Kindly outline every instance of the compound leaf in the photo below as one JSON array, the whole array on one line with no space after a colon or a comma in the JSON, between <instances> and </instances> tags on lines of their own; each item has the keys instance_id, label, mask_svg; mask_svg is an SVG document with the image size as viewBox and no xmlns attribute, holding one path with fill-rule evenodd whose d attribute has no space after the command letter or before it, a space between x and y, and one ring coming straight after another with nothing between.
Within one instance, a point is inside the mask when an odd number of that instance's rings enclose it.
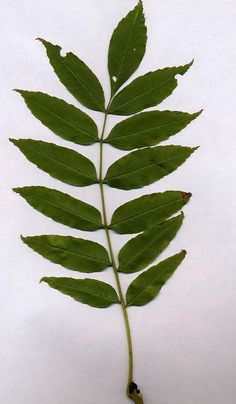
<instances>
[{"instance_id":1,"label":"compound leaf","mask_svg":"<svg viewBox=\"0 0 236 404\"><path fill-rule=\"evenodd\" d=\"M126 189L124 190L139 188L152 183L160 179L174 171L185 162L185 161L193 152L197 148L169 145L171 146L158 146L154 148L147 148L135 151L119 159L109 167L104 182L110 186L115 188Z\"/></svg>"},{"instance_id":2,"label":"compound leaf","mask_svg":"<svg viewBox=\"0 0 236 404\"><path fill-rule=\"evenodd\" d=\"M112 35L109 46L108 61L108 67L110 78L112 94L114 94L119 88L133 73L137 69L143 58L145 52L147 36L146 34L147 30L145 24L142 2L140 1L133 10L130 11L126 17L121 20Z\"/></svg>"},{"instance_id":3,"label":"compound leaf","mask_svg":"<svg viewBox=\"0 0 236 404\"><path fill-rule=\"evenodd\" d=\"M90 160L79 153L73 150L50 143L28 139L10 139L11 142L18 147L28 160L37 165L37 167L51 175L51 176L68 184L78 186L85 186L97 183L97 177L95 168L93 164Z\"/></svg>"},{"instance_id":4,"label":"compound leaf","mask_svg":"<svg viewBox=\"0 0 236 404\"><path fill-rule=\"evenodd\" d=\"M115 290L112 286L104 282L92 279L78 279L58 277L43 277L40 282L45 282L51 287L71 297L75 300L93 307L100 308L106 308L115 303L119 303L119 299Z\"/></svg>"},{"instance_id":5,"label":"compound leaf","mask_svg":"<svg viewBox=\"0 0 236 404\"><path fill-rule=\"evenodd\" d=\"M175 236L181 225L183 221L183 214L181 214L174 218L168 220L160 224L145 231L144 232L128 241L122 248L119 253L119 272L130 273L136 272L144 268L156 258L169 244Z\"/></svg>"},{"instance_id":6,"label":"compound leaf","mask_svg":"<svg viewBox=\"0 0 236 404\"><path fill-rule=\"evenodd\" d=\"M25 244L45 258L68 269L85 273L100 272L111 265L107 251L102 245L92 241L68 236L48 235L40 235L42 236L26 237L21 237Z\"/></svg>"},{"instance_id":7,"label":"compound leaf","mask_svg":"<svg viewBox=\"0 0 236 404\"><path fill-rule=\"evenodd\" d=\"M109 114L122 115L131 115L141 111L144 109L157 105L170 95L177 86L177 82L176 75L179 74L183 75L190 67L192 65L193 61L192 62L183 66L165 68L151 72L137 78L115 96L112 101L109 108Z\"/></svg>"},{"instance_id":8,"label":"compound leaf","mask_svg":"<svg viewBox=\"0 0 236 404\"><path fill-rule=\"evenodd\" d=\"M87 145L94 144L98 139L98 130L94 121L84 112L72 105L65 102L65 101L41 92L36 92L21 90L15 90L21 94L32 114L57 135L64 139L78 144Z\"/></svg>"},{"instance_id":9,"label":"compound leaf","mask_svg":"<svg viewBox=\"0 0 236 404\"><path fill-rule=\"evenodd\" d=\"M102 228L102 221L100 212L94 207L82 201L76 199L69 195L54 189L47 188L42 186L29 186L25 187L12 189L17 193L23 197L31 206L52 219L58 222L76 229L87 231L93 231Z\"/></svg>"},{"instance_id":10,"label":"compound leaf","mask_svg":"<svg viewBox=\"0 0 236 404\"><path fill-rule=\"evenodd\" d=\"M188 202L192 194L179 191L167 191L162 193L155 193L143 196L128 202L116 209L116 210L113 214L110 227L118 233L124 234L141 232L161 223L178 211Z\"/></svg>"},{"instance_id":11,"label":"compound leaf","mask_svg":"<svg viewBox=\"0 0 236 404\"><path fill-rule=\"evenodd\" d=\"M193 114L185 113L187 112L169 111L149 111L134 116L122 121L114 126L105 142L106 142L119 149L126 150L130 150L143 147L156 145L161 142L167 140L169 137L174 135L186 127L190 122L198 117L201 111Z\"/></svg>"},{"instance_id":12,"label":"compound leaf","mask_svg":"<svg viewBox=\"0 0 236 404\"><path fill-rule=\"evenodd\" d=\"M44 39L38 38L46 48L47 55L52 66L59 79L62 83L73 96L85 106L93 110L101 111L105 111L104 102L104 95L102 87L98 79L85 63L72 53L70 52L63 56L60 53L62 48L58 45L54 45Z\"/></svg>"},{"instance_id":13,"label":"compound leaf","mask_svg":"<svg viewBox=\"0 0 236 404\"><path fill-rule=\"evenodd\" d=\"M166 259L154 266L150 268L137 277L130 285L127 291L126 297L127 305L130 306L142 306L148 303L154 299L158 294L163 286L167 281L173 274L183 260L186 254L186 251L181 251L181 252L170 257Z\"/></svg>"}]
</instances>

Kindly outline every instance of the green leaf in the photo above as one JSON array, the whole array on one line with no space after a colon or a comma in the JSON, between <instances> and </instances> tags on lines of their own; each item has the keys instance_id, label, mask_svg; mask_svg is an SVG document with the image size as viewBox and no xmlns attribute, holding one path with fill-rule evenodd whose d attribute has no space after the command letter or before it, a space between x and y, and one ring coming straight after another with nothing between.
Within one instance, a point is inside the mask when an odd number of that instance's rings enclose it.
<instances>
[{"instance_id":1,"label":"green leaf","mask_svg":"<svg viewBox=\"0 0 236 404\"><path fill-rule=\"evenodd\" d=\"M40 282L45 282L51 287L71 297L75 300L93 307L100 308L105 308L115 303L119 303L119 299L115 290L112 286L104 282L92 279L78 279L58 277L43 277Z\"/></svg>"},{"instance_id":2,"label":"green leaf","mask_svg":"<svg viewBox=\"0 0 236 404\"><path fill-rule=\"evenodd\" d=\"M68 269L86 273L99 272L111 265L106 249L101 245L92 241L68 236L48 235L40 235L42 236L26 237L21 237L25 244L45 258Z\"/></svg>"},{"instance_id":3,"label":"green leaf","mask_svg":"<svg viewBox=\"0 0 236 404\"><path fill-rule=\"evenodd\" d=\"M149 146L153 146L168 139L169 137L174 135L186 127L190 122L198 117L202 111L192 114L174 111L149 111L136 115L121 122L114 126L105 142L110 144L118 149L127 150Z\"/></svg>"},{"instance_id":4,"label":"green leaf","mask_svg":"<svg viewBox=\"0 0 236 404\"><path fill-rule=\"evenodd\" d=\"M93 110L100 111L105 111L104 102L104 95L102 87L99 81L95 75L86 64L71 52L67 53L66 56L61 56L61 47L57 45L54 45L43 39L37 38L42 42L46 49L49 60L55 72L62 83L73 96L85 106Z\"/></svg>"},{"instance_id":5,"label":"green leaf","mask_svg":"<svg viewBox=\"0 0 236 404\"><path fill-rule=\"evenodd\" d=\"M94 121L86 114L74 106L65 102L66 101L48 95L41 92L35 92L20 90L14 90L22 95L28 107L34 116L40 120L47 127L62 138L75 143L85 145L89 145L98 141L98 130Z\"/></svg>"},{"instance_id":6,"label":"green leaf","mask_svg":"<svg viewBox=\"0 0 236 404\"><path fill-rule=\"evenodd\" d=\"M142 2L140 1L133 10L129 12L127 16L121 20L112 35L109 46L108 61L108 70L109 70L112 93L113 95L119 88L134 72L138 67L142 60L146 49L147 32L143 10Z\"/></svg>"},{"instance_id":7,"label":"green leaf","mask_svg":"<svg viewBox=\"0 0 236 404\"><path fill-rule=\"evenodd\" d=\"M183 75L190 67L192 65L193 61L192 62L183 66L174 67L170 67L152 72L146 74L137 78L117 94L113 99L109 108L109 114L122 115L130 115L142 111L143 109L157 105L170 95L177 86L177 82L176 75L179 74Z\"/></svg>"},{"instance_id":8,"label":"green leaf","mask_svg":"<svg viewBox=\"0 0 236 404\"><path fill-rule=\"evenodd\" d=\"M87 186L98 182L95 168L93 164L90 160L79 153L73 150L50 143L28 139L10 139L11 142L18 147L28 160L37 165L37 167L51 175L51 176L68 184L78 186Z\"/></svg>"},{"instance_id":9,"label":"green leaf","mask_svg":"<svg viewBox=\"0 0 236 404\"><path fill-rule=\"evenodd\" d=\"M152 262L169 244L175 236L181 225L183 221L183 214L181 214L174 218L168 220L160 224L145 231L141 234L133 238L126 243L122 248L119 253L119 272L130 273L136 272L144 268Z\"/></svg>"},{"instance_id":10,"label":"green leaf","mask_svg":"<svg viewBox=\"0 0 236 404\"><path fill-rule=\"evenodd\" d=\"M76 199L69 195L56 190L40 186L29 186L25 187L12 189L17 193L23 197L31 206L52 219L58 222L76 229L87 231L93 231L102 228L103 226L100 212L94 207L82 201Z\"/></svg>"},{"instance_id":11,"label":"green leaf","mask_svg":"<svg viewBox=\"0 0 236 404\"><path fill-rule=\"evenodd\" d=\"M161 223L178 211L188 202L192 194L179 191L167 191L162 193L155 193L143 196L128 202L116 209L116 210L113 214L110 227L115 231L122 234L134 233L138 233Z\"/></svg>"},{"instance_id":12,"label":"green leaf","mask_svg":"<svg viewBox=\"0 0 236 404\"><path fill-rule=\"evenodd\" d=\"M148 185L160 179L174 171L185 162L185 161L197 148L186 147L170 145L171 146L158 146L154 148L147 148L135 151L119 159L109 167L104 182L105 183L112 187L126 190L138 188Z\"/></svg>"},{"instance_id":13,"label":"green leaf","mask_svg":"<svg viewBox=\"0 0 236 404\"><path fill-rule=\"evenodd\" d=\"M180 253L170 257L164 260L158 264L150 268L146 271L137 277L130 285L127 291L126 298L128 306L142 306L150 302L156 297L160 290L167 281L173 274L185 257L187 251L181 251Z\"/></svg>"}]
</instances>

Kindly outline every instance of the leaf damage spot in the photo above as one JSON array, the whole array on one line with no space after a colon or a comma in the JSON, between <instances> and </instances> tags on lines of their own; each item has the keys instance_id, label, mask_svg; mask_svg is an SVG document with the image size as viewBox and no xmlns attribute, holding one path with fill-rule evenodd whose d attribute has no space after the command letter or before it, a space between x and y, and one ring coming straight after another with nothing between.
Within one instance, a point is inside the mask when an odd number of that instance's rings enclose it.
<instances>
[{"instance_id":1,"label":"leaf damage spot","mask_svg":"<svg viewBox=\"0 0 236 404\"><path fill-rule=\"evenodd\" d=\"M117 81L117 77L116 76L112 76L112 79L115 83Z\"/></svg>"},{"instance_id":2,"label":"leaf damage spot","mask_svg":"<svg viewBox=\"0 0 236 404\"><path fill-rule=\"evenodd\" d=\"M60 51L60 56L64 58L69 54L64 50L61 48Z\"/></svg>"}]
</instances>

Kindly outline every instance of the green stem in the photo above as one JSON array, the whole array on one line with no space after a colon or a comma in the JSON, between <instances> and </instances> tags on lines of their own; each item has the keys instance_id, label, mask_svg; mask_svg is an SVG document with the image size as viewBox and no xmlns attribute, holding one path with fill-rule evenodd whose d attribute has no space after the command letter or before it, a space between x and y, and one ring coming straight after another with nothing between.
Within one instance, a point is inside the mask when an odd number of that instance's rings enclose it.
<instances>
[{"instance_id":1,"label":"green stem","mask_svg":"<svg viewBox=\"0 0 236 404\"><path fill-rule=\"evenodd\" d=\"M103 176L103 142L108 114L107 111L109 107L109 103L104 116L104 120L100 140L100 153L99 176L99 182L101 197L102 204L103 222L105 229L106 236L109 250L110 257L116 281L119 297L125 323L125 327L126 331L128 348L129 360L128 382L127 385L127 394L129 398L133 399L134 402L138 404L143 404L143 401L141 395L135 388L133 392L130 392L130 386L133 381L133 355L131 334L129 322L128 314L123 294L118 271L115 260L111 240L108 222L107 219L105 199L104 191Z\"/></svg>"}]
</instances>

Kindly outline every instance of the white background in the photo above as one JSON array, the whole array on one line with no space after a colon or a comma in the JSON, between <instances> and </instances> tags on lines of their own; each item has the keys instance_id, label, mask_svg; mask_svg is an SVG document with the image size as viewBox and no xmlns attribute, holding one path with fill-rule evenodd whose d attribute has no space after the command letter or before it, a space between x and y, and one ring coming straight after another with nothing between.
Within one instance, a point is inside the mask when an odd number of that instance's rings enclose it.
<instances>
[{"instance_id":1,"label":"white background","mask_svg":"<svg viewBox=\"0 0 236 404\"><path fill-rule=\"evenodd\" d=\"M174 94L161 104L159 108L195 112L204 107L204 113L182 132L166 143L202 146L185 164L174 173L155 184L137 191L106 190L109 216L116 207L126 201L142 194L170 189L180 189L194 194L185 210L186 216L183 227L169 248L160 256L161 260L185 247L188 252L185 261L156 300L145 307L129 309L134 343L135 363L135 378L143 392L146 404L234 404L236 399L235 366L236 308L236 225L235 221L236 177L235 151L236 141L235 93L236 51L236 1L212 0L144 0L149 39L146 55L136 75L158 68L188 63L194 56L195 62L190 71L182 77ZM1 233L0 238L1 260L0 298L1 302L0 358L0 401L4 404L119 404L129 402L124 393L127 373L127 352L123 322L120 307L98 310L80 304L39 282L42 276L71 276L70 272L43 259L20 242L19 235L54 234L75 235L106 243L103 232L81 233L54 222L35 211L22 199L11 191L12 186L43 185L59 189L100 207L98 187L74 188L53 179L27 161L15 147L8 142L8 137L31 137L74 147L54 135L30 114L19 94L12 92L13 88L39 90L78 104L60 83L50 67L42 45L33 39L40 36L63 47L63 51L74 51L95 71L108 95L107 50L110 36L117 23L136 3L132 0L40 0L2 0L0 28L1 132ZM76 147L98 164L98 145L90 147ZM105 155L107 166L123 153L107 147ZM116 253L128 237L113 234ZM113 283L113 272L109 269L96 278ZM91 112L100 129L102 121L102 114ZM121 277L124 288L137 275ZM120 119L109 118L108 127ZM74 277L82 278L83 274L72 273Z\"/></svg>"}]
</instances>

